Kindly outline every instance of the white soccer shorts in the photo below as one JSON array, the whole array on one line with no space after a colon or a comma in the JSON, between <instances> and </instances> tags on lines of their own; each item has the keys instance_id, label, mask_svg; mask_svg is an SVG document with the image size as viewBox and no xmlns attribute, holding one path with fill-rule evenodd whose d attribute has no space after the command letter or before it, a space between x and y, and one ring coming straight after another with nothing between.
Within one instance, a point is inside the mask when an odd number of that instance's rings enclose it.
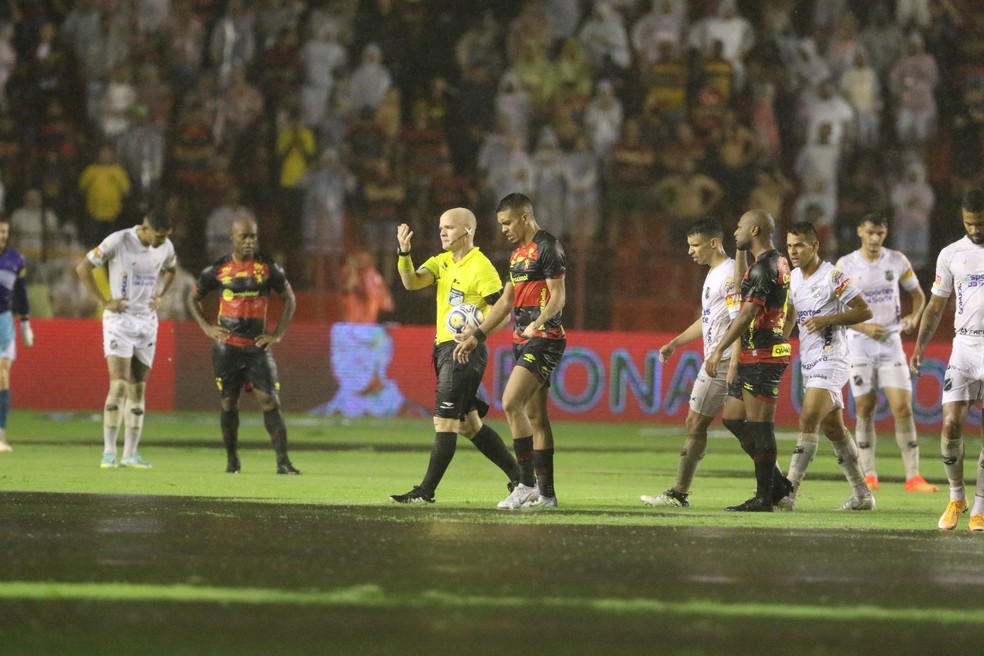
<instances>
[{"instance_id":1,"label":"white soccer shorts","mask_svg":"<svg viewBox=\"0 0 984 656\"><path fill-rule=\"evenodd\" d=\"M942 399L942 403L962 401L979 402L984 398L984 341L976 337L956 336L953 341L952 351L944 377Z\"/></svg>"},{"instance_id":2,"label":"white soccer shorts","mask_svg":"<svg viewBox=\"0 0 984 656\"><path fill-rule=\"evenodd\" d=\"M705 416L713 417L722 409L727 397L727 386L726 379L731 359L724 359L719 364L716 377L712 378L707 374L702 362L698 376L692 388L689 406L692 411Z\"/></svg>"},{"instance_id":3,"label":"white soccer shorts","mask_svg":"<svg viewBox=\"0 0 984 656\"><path fill-rule=\"evenodd\" d=\"M144 315L139 316L109 312L104 312L103 319L103 339L105 356L115 356L127 359L135 357L148 367L152 367L156 349L158 326L158 320L156 314Z\"/></svg>"},{"instance_id":4,"label":"white soccer shorts","mask_svg":"<svg viewBox=\"0 0 984 656\"><path fill-rule=\"evenodd\" d=\"M838 360L822 360L815 363L801 363L801 370L804 388L808 389L813 388L827 390L836 410L845 408L843 389L848 380L850 370L846 361Z\"/></svg>"},{"instance_id":5,"label":"white soccer shorts","mask_svg":"<svg viewBox=\"0 0 984 656\"><path fill-rule=\"evenodd\" d=\"M912 392L912 382L907 359L903 349L900 335L896 332L882 341L875 340L865 335L853 332L848 337L848 346L850 357L850 383L852 395L856 398L867 394L876 389L894 388Z\"/></svg>"}]
</instances>

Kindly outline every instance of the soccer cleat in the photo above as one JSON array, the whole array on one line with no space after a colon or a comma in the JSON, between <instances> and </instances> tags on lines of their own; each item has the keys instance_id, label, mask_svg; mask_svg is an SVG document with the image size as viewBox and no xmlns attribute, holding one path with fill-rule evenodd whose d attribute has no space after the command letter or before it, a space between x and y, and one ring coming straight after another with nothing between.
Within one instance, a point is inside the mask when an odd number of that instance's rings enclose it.
<instances>
[{"instance_id":1,"label":"soccer cleat","mask_svg":"<svg viewBox=\"0 0 984 656\"><path fill-rule=\"evenodd\" d=\"M117 463L116 454L113 452L104 452L101 459L100 468L117 468Z\"/></svg>"},{"instance_id":2,"label":"soccer cleat","mask_svg":"<svg viewBox=\"0 0 984 656\"><path fill-rule=\"evenodd\" d=\"M642 495L639 499L645 504L657 507L688 507L689 503L688 498L690 493L682 493L671 488L656 496Z\"/></svg>"},{"instance_id":3,"label":"soccer cleat","mask_svg":"<svg viewBox=\"0 0 984 656\"><path fill-rule=\"evenodd\" d=\"M967 511L968 505L965 500L957 500L951 499L948 504L944 512L941 516L938 522L938 528L945 530L952 530L957 526L958 520L960 515Z\"/></svg>"},{"instance_id":4,"label":"soccer cleat","mask_svg":"<svg viewBox=\"0 0 984 656\"><path fill-rule=\"evenodd\" d=\"M302 473L295 468L289 460L287 461L279 462L277 466L276 473L284 475L299 475Z\"/></svg>"},{"instance_id":5,"label":"soccer cleat","mask_svg":"<svg viewBox=\"0 0 984 656\"><path fill-rule=\"evenodd\" d=\"M742 503L734 506L726 507L724 510L734 512L773 512L773 506L770 500L766 501L755 495Z\"/></svg>"},{"instance_id":6,"label":"soccer cleat","mask_svg":"<svg viewBox=\"0 0 984 656\"><path fill-rule=\"evenodd\" d=\"M865 482L867 486L870 491L877 491L879 488L879 480L877 474L865 475Z\"/></svg>"},{"instance_id":7,"label":"soccer cleat","mask_svg":"<svg viewBox=\"0 0 984 656\"><path fill-rule=\"evenodd\" d=\"M922 476L917 474L916 476L906 481L905 486L905 492L916 492L929 493L937 491L938 487L926 481Z\"/></svg>"},{"instance_id":8,"label":"soccer cleat","mask_svg":"<svg viewBox=\"0 0 984 656\"><path fill-rule=\"evenodd\" d=\"M984 532L984 514L971 514L969 522L969 530L972 532Z\"/></svg>"},{"instance_id":9,"label":"soccer cleat","mask_svg":"<svg viewBox=\"0 0 984 656\"><path fill-rule=\"evenodd\" d=\"M535 499L523 503L521 507L524 508L538 509L543 508L558 508L558 502L556 497L548 497L540 495Z\"/></svg>"},{"instance_id":10,"label":"soccer cleat","mask_svg":"<svg viewBox=\"0 0 984 656\"><path fill-rule=\"evenodd\" d=\"M859 497L854 495L838 508L838 510L845 511L862 511L875 509L876 504L874 496L870 495Z\"/></svg>"},{"instance_id":11,"label":"soccer cleat","mask_svg":"<svg viewBox=\"0 0 984 656\"><path fill-rule=\"evenodd\" d=\"M412 490L404 494L397 494L388 496L392 502L400 504L410 504L435 503L435 498L433 492L430 492L419 486L415 486Z\"/></svg>"},{"instance_id":12,"label":"soccer cleat","mask_svg":"<svg viewBox=\"0 0 984 656\"><path fill-rule=\"evenodd\" d=\"M120 462L120 466L138 469L148 469L152 468L152 465L144 460L142 458L139 454L135 453L128 458L124 459Z\"/></svg>"},{"instance_id":13,"label":"soccer cleat","mask_svg":"<svg viewBox=\"0 0 984 656\"><path fill-rule=\"evenodd\" d=\"M238 456L232 456L227 459L227 464L226 473L232 473L236 474L240 473L241 469L241 464L240 460Z\"/></svg>"},{"instance_id":14,"label":"soccer cleat","mask_svg":"<svg viewBox=\"0 0 984 656\"><path fill-rule=\"evenodd\" d=\"M497 509L512 510L518 509L528 502L535 500L539 497L539 492L537 486L528 486L518 482L508 497L497 504Z\"/></svg>"},{"instance_id":15,"label":"soccer cleat","mask_svg":"<svg viewBox=\"0 0 984 656\"><path fill-rule=\"evenodd\" d=\"M0 439L0 452L12 452L12 448L10 444L4 439Z\"/></svg>"},{"instance_id":16,"label":"soccer cleat","mask_svg":"<svg viewBox=\"0 0 984 656\"><path fill-rule=\"evenodd\" d=\"M782 511L790 512L794 510L797 498L796 491L790 491L787 495L778 501L775 505L776 508Z\"/></svg>"},{"instance_id":17,"label":"soccer cleat","mask_svg":"<svg viewBox=\"0 0 984 656\"><path fill-rule=\"evenodd\" d=\"M771 494L771 498L773 505L777 505L791 494L793 494L793 498L795 503L795 488L792 482L785 476L778 475L774 477Z\"/></svg>"}]
</instances>

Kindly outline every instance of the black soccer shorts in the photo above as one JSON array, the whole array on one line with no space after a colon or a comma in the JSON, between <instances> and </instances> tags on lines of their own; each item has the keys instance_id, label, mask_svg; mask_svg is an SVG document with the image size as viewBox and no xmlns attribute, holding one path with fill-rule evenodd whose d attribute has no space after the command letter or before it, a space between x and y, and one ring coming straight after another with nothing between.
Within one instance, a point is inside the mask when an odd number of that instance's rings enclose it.
<instances>
[{"instance_id":1,"label":"black soccer shorts","mask_svg":"<svg viewBox=\"0 0 984 656\"><path fill-rule=\"evenodd\" d=\"M513 350L515 365L526 369L535 375L542 385L546 387L550 387L550 376L558 365L566 349L566 340L550 339L539 337L534 337L523 344L513 344Z\"/></svg>"},{"instance_id":2,"label":"black soccer shorts","mask_svg":"<svg viewBox=\"0 0 984 656\"><path fill-rule=\"evenodd\" d=\"M485 344L480 344L471 352L467 363L462 364L454 361L453 352L457 342L448 341L434 346L432 360L437 380L434 415L439 418L462 420L473 410L477 410L481 418L488 413L489 405L476 396L488 362L488 350Z\"/></svg>"},{"instance_id":3,"label":"black soccer shorts","mask_svg":"<svg viewBox=\"0 0 984 656\"><path fill-rule=\"evenodd\" d=\"M767 402L774 403L778 398L781 378L787 367L787 363L754 362L738 364L735 384L729 388L729 395L735 398L742 399L742 391L747 391L754 396Z\"/></svg>"},{"instance_id":4,"label":"black soccer shorts","mask_svg":"<svg viewBox=\"0 0 984 656\"><path fill-rule=\"evenodd\" d=\"M219 342L214 342L212 350L213 369L217 386L223 397L234 396L247 382L254 388L271 395L279 392L279 384L277 367L270 350L247 346L246 347L232 346Z\"/></svg>"}]
</instances>

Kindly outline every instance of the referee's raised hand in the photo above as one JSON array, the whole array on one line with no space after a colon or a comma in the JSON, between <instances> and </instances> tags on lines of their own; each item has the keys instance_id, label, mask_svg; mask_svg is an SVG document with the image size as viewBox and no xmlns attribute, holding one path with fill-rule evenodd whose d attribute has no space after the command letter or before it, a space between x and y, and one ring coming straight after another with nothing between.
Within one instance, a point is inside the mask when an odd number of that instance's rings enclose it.
<instances>
[{"instance_id":1,"label":"referee's raised hand","mask_svg":"<svg viewBox=\"0 0 984 656\"><path fill-rule=\"evenodd\" d=\"M397 238L400 252L409 252L411 249L411 240L413 236L413 232L407 224L400 224L397 228Z\"/></svg>"}]
</instances>

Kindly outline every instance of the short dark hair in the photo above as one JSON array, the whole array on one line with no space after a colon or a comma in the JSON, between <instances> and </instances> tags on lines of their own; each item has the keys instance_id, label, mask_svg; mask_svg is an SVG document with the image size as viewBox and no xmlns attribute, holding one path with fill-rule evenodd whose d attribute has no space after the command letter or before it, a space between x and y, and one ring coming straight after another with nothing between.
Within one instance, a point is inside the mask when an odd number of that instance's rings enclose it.
<instances>
[{"instance_id":1,"label":"short dark hair","mask_svg":"<svg viewBox=\"0 0 984 656\"><path fill-rule=\"evenodd\" d=\"M497 214L504 211L508 211L512 213L527 213L532 214L533 209L532 202L527 196L521 193L511 193L504 197L500 200L496 209Z\"/></svg>"},{"instance_id":2,"label":"short dark hair","mask_svg":"<svg viewBox=\"0 0 984 656\"><path fill-rule=\"evenodd\" d=\"M875 226L879 226L888 227L888 218L884 212L870 212L861 216L857 222L857 226L859 227L866 223L870 223Z\"/></svg>"},{"instance_id":3,"label":"short dark hair","mask_svg":"<svg viewBox=\"0 0 984 656\"><path fill-rule=\"evenodd\" d=\"M811 241L819 241L818 234L814 225L808 221L798 221L791 225L788 230L788 234L805 237Z\"/></svg>"},{"instance_id":4,"label":"short dark hair","mask_svg":"<svg viewBox=\"0 0 984 656\"><path fill-rule=\"evenodd\" d=\"M724 234L721 224L717 219L706 217L692 223L689 227L687 233L686 237L703 236L710 238L715 238L722 239Z\"/></svg>"},{"instance_id":5,"label":"short dark hair","mask_svg":"<svg viewBox=\"0 0 984 656\"><path fill-rule=\"evenodd\" d=\"M984 189L978 188L974 188L966 193L963 198L962 204L962 208L968 212L975 213L979 213L984 212Z\"/></svg>"},{"instance_id":6,"label":"short dark hair","mask_svg":"<svg viewBox=\"0 0 984 656\"><path fill-rule=\"evenodd\" d=\"M153 207L145 216L145 220L152 229L159 232L173 229L173 224L169 214L159 207Z\"/></svg>"}]
</instances>

